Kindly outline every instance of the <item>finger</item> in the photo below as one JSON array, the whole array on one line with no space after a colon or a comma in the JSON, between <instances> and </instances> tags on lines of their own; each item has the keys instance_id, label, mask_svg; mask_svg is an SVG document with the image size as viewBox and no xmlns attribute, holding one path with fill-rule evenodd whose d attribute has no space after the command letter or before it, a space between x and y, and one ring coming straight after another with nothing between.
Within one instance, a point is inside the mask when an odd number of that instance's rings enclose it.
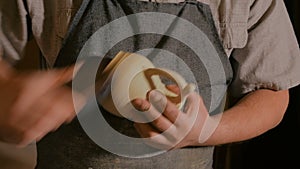
<instances>
[{"instance_id":1,"label":"finger","mask_svg":"<svg viewBox=\"0 0 300 169\"><path fill-rule=\"evenodd\" d=\"M180 94L180 87L179 89L178 85L174 84L169 84L171 85L166 85L166 88L178 95Z\"/></svg>"},{"instance_id":2,"label":"finger","mask_svg":"<svg viewBox=\"0 0 300 169\"><path fill-rule=\"evenodd\" d=\"M141 99L136 99L132 102L135 108L136 107L139 111L144 111L144 114L143 114L153 127L157 130L161 132L162 132L168 129L172 124L170 121L163 116L162 116L160 112L158 112L156 108L152 106L151 105L148 101Z\"/></svg>"},{"instance_id":3,"label":"finger","mask_svg":"<svg viewBox=\"0 0 300 169\"><path fill-rule=\"evenodd\" d=\"M72 92L73 105L74 107L75 113L79 113L86 104L89 98L84 95L84 94L73 91ZM71 122L73 118L74 117L70 117L67 121L67 123Z\"/></svg>"},{"instance_id":4,"label":"finger","mask_svg":"<svg viewBox=\"0 0 300 169\"><path fill-rule=\"evenodd\" d=\"M23 112L28 110L30 106L35 105L38 100L39 99L46 93L65 84L67 82L72 79L72 73L73 67L63 69L59 70L54 70L43 72L32 73L31 75L27 76L22 75L16 80L12 83L19 83L19 94L15 101L15 107L12 109L16 112Z\"/></svg>"},{"instance_id":5,"label":"finger","mask_svg":"<svg viewBox=\"0 0 300 169\"><path fill-rule=\"evenodd\" d=\"M51 128L53 129L57 128L64 123L68 122L69 121L75 117L76 115L74 108L73 98L72 97L72 93L69 89L65 87L66 88L61 88L58 90L56 90L52 93L50 94L49 92L48 100L48 104L52 105L51 106L44 118L41 118L46 120L53 119L55 125Z\"/></svg>"},{"instance_id":6,"label":"finger","mask_svg":"<svg viewBox=\"0 0 300 169\"><path fill-rule=\"evenodd\" d=\"M37 135L39 135L39 133L35 131L32 130L39 120L39 119L44 117L47 112L51 107L52 106L49 102L49 98L45 97L43 97L38 100L37 101L35 105L31 106L28 110L20 112L11 111L9 119L7 119L12 126L11 125L12 131L11 130L12 135L8 137L12 142L17 144L21 147L34 140Z\"/></svg>"},{"instance_id":7,"label":"finger","mask_svg":"<svg viewBox=\"0 0 300 169\"><path fill-rule=\"evenodd\" d=\"M134 123L134 127L135 127L137 131L140 135L143 138L147 138L155 136L160 134L160 131L157 130L150 125L151 124L145 123Z\"/></svg>"},{"instance_id":8,"label":"finger","mask_svg":"<svg viewBox=\"0 0 300 169\"><path fill-rule=\"evenodd\" d=\"M170 122L167 118L163 116L159 116L159 117L152 121L150 124L159 131L161 132L165 132L167 130L173 125L172 122ZM155 110L150 108L151 111L148 111L148 113L152 114L156 114Z\"/></svg>"},{"instance_id":9,"label":"finger","mask_svg":"<svg viewBox=\"0 0 300 169\"><path fill-rule=\"evenodd\" d=\"M59 69L54 70L50 70L48 73L52 76L52 73L54 78L55 78L52 83L55 86L59 86L63 85L67 83L73 79L73 73L75 70L75 74L76 73L81 65L82 64L80 64L76 66L74 65Z\"/></svg>"},{"instance_id":10,"label":"finger","mask_svg":"<svg viewBox=\"0 0 300 169\"><path fill-rule=\"evenodd\" d=\"M170 104L164 95L160 93L160 92L156 90L153 90L149 92L149 100L151 104L150 108L149 109L146 113L147 118L150 120L152 120L151 124L158 130L162 132L166 131L169 127L173 125L171 120L163 114L162 114L169 105L167 104Z\"/></svg>"},{"instance_id":11,"label":"finger","mask_svg":"<svg viewBox=\"0 0 300 169\"><path fill-rule=\"evenodd\" d=\"M163 132L167 130L173 125L172 122L169 121L166 117L161 115L161 113L157 111L155 107L151 106L150 105L149 111L148 109L145 113L146 118L150 121L151 121L150 123L152 126L153 127L157 130L161 132Z\"/></svg>"},{"instance_id":12,"label":"finger","mask_svg":"<svg viewBox=\"0 0 300 169\"><path fill-rule=\"evenodd\" d=\"M168 99L167 99L165 95L164 95L160 92L157 90L150 90L152 91L148 92L148 99L152 106L153 105L155 107L158 112L163 113L163 112L165 109L166 108Z\"/></svg>"},{"instance_id":13,"label":"finger","mask_svg":"<svg viewBox=\"0 0 300 169\"><path fill-rule=\"evenodd\" d=\"M176 140L177 135L176 137L177 131L176 126L173 125L168 119L163 116L160 116L156 118L156 119L149 123L136 123L140 130L139 130L141 135L144 137L150 137L154 136L158 134L164 134L168 139L173 141ZM147 113L147 117L148 119L154 116L153 114L157 114L158 112L151 106L149 110L145 113ZM153 116L150 116L151 115Z\"/></svg>"},{"instance_id":14,"label":"finger","mask_svg":"<svg viewBox=\"0 0 300 169\"><path fill-rule=\"evenodd\" d=\"M170 140L152 127L151 126L151 125L143 123L135 123L134 125L141 137L144 138L145 143L155 148L163 150L168 150L175 146L174 145Z\"/></svg>"},{"instance_id":15,"label":"finger","mask_svg":"<svg viewBox=\"0 0 300 169\"><path fill-rule=\"evenodd\" d=\"M29 84L34 83L38 83L43 84L44 88L55 88L66 84L72 80L73 76L73 72L75 69L75 65L71 65L73 66L64 67L66 68L55 69L44 71L33 72L32 74L28 76L24 76L25 80L28 79L28 82Z\"/></svg>"},{"instance_id":16,"label":"finger","mask_svg":"<svg viewBox=\"0 0 300 169\"><path fill-rule=\"evenodd\" d=\"M174 123L176 120L180 112L180 111L175 104L168 100L167 100L165 96L159 92L155 90L154 90L149 93L149 97L150 101L155 108L159 107L160 112L163 112L163 115L172 123Z\"/></svg>"},{"instance_id":17,"label":"finger","mask_svg":"<svg viewBox=\"0 0 300 169\"><path fill-rule=\"evenodd\" d=\"M137 99L132 100L132 104L137 110L141 111L145 111L149 110L150 106L151 106L149 102L143 99L141 99L137 98Z\"/></svg>"},{"instance_id":18,"label":"finger","mask_svg":"<svg viewBox=\"0 0 300 169\"><path fill-rule=\"evenodd\" d=\"M192 116L196 114L198 114L199 108L200 108L200 104L202 101L202 100L199 96L199 95L194 92L191 93L187 96L185 105L184 110L184 111L188 116ZM202 106L204 106L203 103Z\"/></svg>"},{"instance_id":19,"label":"finger","mask_svg":"<svg viewBox=\"0 0 300 169\"><path fill-rule=\"evenodd\" d=\"M14 117L12 118L19 120L15 122L22 128L24 128L24 130L29 130L35 126L39 120L40 119L44 117L51 108L54 105L48 103L53 101L51 98L47 97L41 97L41 98L37 100L35 105L31 105L28 109L24 110L21 112L13 112Z\"/></svg>"},{"instance_id":20,"label":"finger","mask_svg":"<svg viewBox=\"0 0 300 169\"><path fill-rule=\"evenodd\" d=\"M71 94L68 90L64 89L54 91L48 95L45 96L46 99L44 101L44 106L39 109L40 112L36 112L42 116L39 118L35 120L37 121L28 128L32 131L31 134L33 135L28 135L28 138L24 139L27 140L33 141L31 140L38 140L40 139L50 132L51 132L57 129L63 124L71 117L75 118L74 108Z\"/></svg>"}]
</instances>

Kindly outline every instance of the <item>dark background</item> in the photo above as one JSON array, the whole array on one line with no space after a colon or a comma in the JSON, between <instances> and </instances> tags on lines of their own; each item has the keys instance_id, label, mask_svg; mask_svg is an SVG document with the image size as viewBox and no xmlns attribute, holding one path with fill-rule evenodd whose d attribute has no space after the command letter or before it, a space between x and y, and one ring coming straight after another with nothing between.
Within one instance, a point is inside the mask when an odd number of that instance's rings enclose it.
<instances>
[{"instance_id":1,"label":"dark background","mask_svg":"<svg viewBox=\"0 0 300 169\"><path fill-rule=\"evenodd\" d=\"M289 90L290 96L290 103L283 120L277 127L258 137L244 142L220 146L216 147L215 156L215 169L300 169L300 98L300 85ZM300 41L300 14L299 10L300 4L300 0L285 0L286 6L290 16L299 43Z\"/></svg>"}]
</instances>

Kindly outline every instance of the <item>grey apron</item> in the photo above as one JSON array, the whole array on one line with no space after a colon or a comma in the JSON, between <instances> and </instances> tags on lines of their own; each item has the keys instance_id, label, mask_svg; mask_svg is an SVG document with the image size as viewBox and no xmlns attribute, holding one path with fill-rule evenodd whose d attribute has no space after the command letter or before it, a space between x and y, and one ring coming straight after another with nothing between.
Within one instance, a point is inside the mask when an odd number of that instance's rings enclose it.
<instances>
[{"instance_id":1,"label":"grey apron","mask_svg":"<svg viewBox=\"0 0 300 169\"><path fill-rule=\"evenodd\" d=\"M133 36L127 37L115 44L109 41L110 37L106 37L106 35L113 36L115 32L108 32L98 40L102 48L109 48L104 58L111 58L116 55L119 51L136 52L142 52L152 61L161 67L173 69L178 72L185 72L176 59L164 59L168 54L172 53L179 57L191 71L198 86L198 90L203 98L206 105L209 106L212 99L211 91L213 87L220 86L227 87L232 78L232 73L231 66L220 41L214 23L209 6L205 4L195 1L186 1L178 4L172 3L167 3L145 2L133 0L84 0L82 5L75 17L70 28L63 46L55 63L55 67L63 67L74 63L86 43L98 30L106 25L123 17L145 12L154 12L179 17L172 19L165 34L147 33L137 33ZM162 169L166 168L179 169L187 168L204 169L212 168L213 152L213 147L189 147L171 151L155 156L146 158L129 158L116 155L105 150L93 142L83 130L76 117L70 124L62 126L55 132L49 134L38 143L38 158L37 169L95 169L118 168L158 168ZM202 32L207 43L195 41L194 45L199 46L203 54L208 53L207 48L212 46L218 60L219 66L205 61L197 56L198 53L180 39L170 35L176 30L180 19L184 19ZM132 121L116 117L104 111L103 115L107 121L114 129L123 134L132 137L139 137L134 128ZM207 67L213 70L223 69L225 80L216 80L212 84ZM133 33L140 32L138 24L132 16L128 26L121 29L130 29ZM148 21L158 25L167 23L161 17L155 20ZM208 112L212 114L218 113L216 108ZM181 30L188 29L188 27L182 27ZM214 60L212 57L205 60ZM221 92L219 98L224 96ZM185 37L184 32L180 36ZM186 41L194 38L189 37ZM211 57L209 55L201 57Z\"/></svg>"}]
</instances>

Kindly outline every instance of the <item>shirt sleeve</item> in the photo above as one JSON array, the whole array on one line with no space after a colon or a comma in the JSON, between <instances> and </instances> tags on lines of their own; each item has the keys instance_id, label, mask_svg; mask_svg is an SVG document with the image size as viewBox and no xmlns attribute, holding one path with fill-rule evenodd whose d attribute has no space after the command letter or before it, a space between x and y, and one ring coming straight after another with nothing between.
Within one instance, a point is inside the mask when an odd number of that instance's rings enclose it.
<instances>
[{"instance_id":1,"label":"shirt sleeve","mask_svg":"<svg viewBox=\"0 0 300 169\"><path fill-rule=\"evenodd\" d=\"M0 59L4 59L9 62L13 62L20 59L24 52L25 47L28 40L28 24L26 8L23 0L2 0L0 3Z\"/></svg>"},{"instance_id":2,"label":"shirt sleeve","mask_svg":"<svg viewBox=\"0 0 300 169\"><path fill-rule=\"evenodd\" d=\"M234 49L231 56L231 61L234 72L234 78L231 85L229 87L230 94L234 97L239 97L249 92L259 89L284 90L295 86L300 83L300 53L297 41L290 19L286 10L284 2L281 0L255 0L251 5L248 20L248 35L247 44L242 48Z\"/></svg>"}]
</instances>

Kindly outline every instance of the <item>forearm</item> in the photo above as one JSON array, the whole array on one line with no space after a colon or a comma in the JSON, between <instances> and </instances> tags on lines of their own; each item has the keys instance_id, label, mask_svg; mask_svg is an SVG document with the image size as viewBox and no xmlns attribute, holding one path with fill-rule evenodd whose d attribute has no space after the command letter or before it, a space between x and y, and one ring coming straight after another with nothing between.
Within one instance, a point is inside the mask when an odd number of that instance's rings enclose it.
<instances>
[{"instance_id":1,"label":"forearm","mask_svg":"<svg viewBox=\"0 0 300 169\"><path fill-rule=\"evenodd\" d=\"M289 95L287 90L277 92L269 90L259 90L254 92L247 95L234 106L223 113L221 120L218 126L213 134L203 145L216 145L229 143L243 141L257 136L265 132L279 124L282 119L287 107L289 99Z\"/></svg>"}]
</instances>

